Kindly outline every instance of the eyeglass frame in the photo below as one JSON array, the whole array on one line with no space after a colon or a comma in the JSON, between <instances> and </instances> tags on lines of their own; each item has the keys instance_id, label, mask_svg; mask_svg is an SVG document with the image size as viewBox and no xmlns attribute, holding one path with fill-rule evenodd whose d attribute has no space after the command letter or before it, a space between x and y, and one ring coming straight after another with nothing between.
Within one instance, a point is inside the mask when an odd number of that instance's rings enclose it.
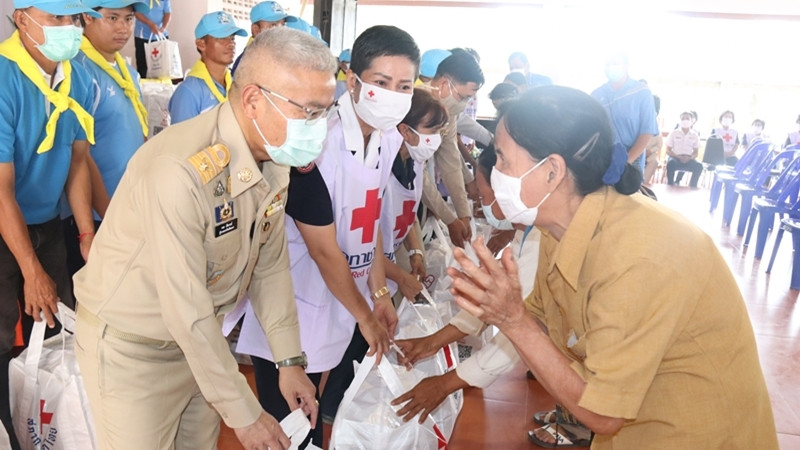
<instances>
[{"instance_id":1,"label":"eyeglass frame","mask_svg":"<svg viewBox=\"0 0 800 450\"><path fill-rule=\"evenodd\" d=\"M450 85L449 88L450 86L451 96L454 92L458 97L460 103L461 102L467 103L471 101L475 96L475 95L464 96L459 92L457 90L455 84L451 78L447 77L446 77Z\"/></svg>"},{"instance_id":2,"label":"eyeglass frame","mask_svg":"<svg viewBox=\"0 0 800 450\"><path fill-rule=\"evenodd\" d=\"M336 99L332 104L325 108L317 109L312 109L305 106L286 97L275 92L256 83L253 84L264 92L280 99L290 104L303 110L306 115L305 121L306 125L313 125L319 120L323 118L327 119L333 115L339 108L339 104ZM311 117L315 114L319 114L319 117Z\"/></svg>"}]
</instances>

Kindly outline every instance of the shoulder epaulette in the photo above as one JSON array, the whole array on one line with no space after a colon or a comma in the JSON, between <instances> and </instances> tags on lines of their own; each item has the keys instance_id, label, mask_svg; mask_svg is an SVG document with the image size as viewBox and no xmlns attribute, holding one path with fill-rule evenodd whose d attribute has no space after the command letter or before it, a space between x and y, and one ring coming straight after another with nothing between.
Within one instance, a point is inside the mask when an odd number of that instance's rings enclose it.
<instances>
[{"instance_id":1,"label":"shoulder epaulette","mask_svg":"<svg viewBox=\"0 0 800 450\"><path fill-rule=\"evenodd\" d=\"M188 160L198 173L204 185L222 172L222 170L230 163L230 153L226 146L220 144L216 144L202 150L189 158Z\"/></svg>"}]
</instances>

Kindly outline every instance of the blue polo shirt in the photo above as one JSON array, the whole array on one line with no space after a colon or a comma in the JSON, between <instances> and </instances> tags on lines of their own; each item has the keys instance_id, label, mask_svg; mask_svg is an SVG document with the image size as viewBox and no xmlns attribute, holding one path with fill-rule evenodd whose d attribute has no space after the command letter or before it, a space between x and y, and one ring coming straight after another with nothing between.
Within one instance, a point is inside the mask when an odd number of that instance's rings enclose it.
<instances>
[{"instance_id":1,"label":"blue polo shirt","mask_svg":"<svg viewBox=\"0 0 800 450\"><path fill-rule=\"evenodd\" d=\"M131 100L125 96L123 91L119 86L105 71L92 61L81 51L73 61L82 65L94 80L98 90L92 108L88 112L95 118L95 144L91 146L91 155L98 168L103 180L109 197L113 195L129 161L135 152L144 142L143 131ZM128 72L137 79L136 85L141 99L138 81L139 76L135 69L128 64Z\"/></svg>"},{"instance_id":2,"label":"blue polo shirt","mask_svg":"<svg viewBox=\"0 0 800 450\"><path fill-rule=\"evenodd\" d=\"M0 56L0 79L4 85L0 92L0 163L12 163L14 167L16 200L28 225L44 223L59 216L58 202L65 185L71 161L73 142L88 139L73 112L69 110L62 113L58 120L53 148L43 154L35 152L45 136L45 128L52 106L46 103L45 97L33 83L20 71L14 62ZM80 64L72 64L72 77L70 94L86 111L90 111L95 93L91 79Z\"/></svg>"},{"instance_id":3,"label":"blue polo shirt","mask_svg":"<svg viewBox=\"0 0 800 450\"><path fill-rule=\"evenodd\" d=\"M644 134L655 135L659 133L655 112L653 96L648 87L643 83L629 78L620 90L615 91L608 82L596 89L591 95L603 105L610 117L617 141L621 142L627 149L631 148L639 135Z\"/></svg>"},{"instance_id":4,"label":"blue polo shirt","mask_svg":"<svg viewBox=\"0 0 800 450\"><path fill-rule=\"evenodd\" d=\"M171 124L175 124L192 118L218 105L219 102L206 85L204 81L195 77L186 77L176 89L169 102L169 111L171 118ZM226 95L226 89L215 80L213 81L223 95Z\"/></svg>"},{"instance_id":5,"label":"blue polo shirt","mask_svg":"<svg viewBox=\"0 0 800 450\"><path fill-rule=\"evenodd\" d=\"M163 23L164 15L171 12L170 0L160 0L160 4L155 1L152 2L152 7L149 13L144 15L157 24L160 28ZM147 40L150 40L155 38L147 25L137 19L135 23L134 32L134 37ZM143 0L149 4L149 0ZM164 33L168 38L169 34Z\"/></svg>"}]
</instances>

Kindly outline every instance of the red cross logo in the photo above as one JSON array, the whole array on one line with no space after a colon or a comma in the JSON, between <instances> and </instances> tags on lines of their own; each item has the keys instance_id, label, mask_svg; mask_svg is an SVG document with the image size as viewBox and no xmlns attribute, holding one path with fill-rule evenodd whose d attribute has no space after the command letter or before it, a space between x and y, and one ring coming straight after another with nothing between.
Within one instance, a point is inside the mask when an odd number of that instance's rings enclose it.
<instances>
[{"instance_id":1,"label":"red cross logo","mask_svg":"<svg viewBox=\"0 0 800 450\"><path fill-rule=\"evenodd\" d=\"M406 235L408 228L414 223L415 215L414 207L416 206L416 202L412 200L403 201L403 210L401 214L396 217L395 227L393 231L397 231L396 238L399 238Z\"/></svg>"},{"instance_id":2,"label":"red cross logo","mask_svg":"<svg viewBox=\"0 0 800 450\"><path fill-rule=\"evenodd\" d=\"M431 142L430 138L426 138L425 141L426 144L429 144Z\"/></svg>"},{"instance_id":3,"label":"red cross logo","mask_svg":"<svg viewBox=\"0 0 800 450\"><path fill-rule=\"evenodd\" d=\"M374 93L371 89L368 93L368 95L370 98L374 97L375 94Z\"/></svg>"},{"instance_id":4,"label":"red cross logo","mask_svg":"<svg viewBox=\"0 0 800 450\"><path fill-rule=\"evenodd\" d=\"M362 229L362 243L365 244L372 242L374 238L375 227L375 223L378 219L380 215L381 204L381 200L378 196L378 189L371 189L366 192L365 201L365 206L353 210L351 222L350 231L354 231L358 229Z\"/></svg>"},{"instance_id":5,"label":"red cross logo","mask_svg":"<svg viewBox=\"0 0 800 450\"><path fill-rule=\"evenodd\" d=\"M732 140L732 136L728 133L727 133L723 136L723 140L727 143L728 143Z\"/></svg>"},{"instance_id":6,"label":"red cross logo","mask_svg":"<svg viewBox=\"0 0 800 450\"><path fill-rule=\"evenodd\" d=\"M53 417L54 413L48 413L44 412L45 400L40 398L40 435L42 432L42 426L46 424L46 425L50 425Z\"/></svg>"},{"instance_id":7,"label":"red cross logo","mask_svg":"<svg viewBox=\"0 0 800 450\"><path fill-rule=\"evenodd\" d=\"M155 58L157 58L160 52L159 51L157 48L153 48L151 54L155 60Z\"/></svg>"}]
</instances>

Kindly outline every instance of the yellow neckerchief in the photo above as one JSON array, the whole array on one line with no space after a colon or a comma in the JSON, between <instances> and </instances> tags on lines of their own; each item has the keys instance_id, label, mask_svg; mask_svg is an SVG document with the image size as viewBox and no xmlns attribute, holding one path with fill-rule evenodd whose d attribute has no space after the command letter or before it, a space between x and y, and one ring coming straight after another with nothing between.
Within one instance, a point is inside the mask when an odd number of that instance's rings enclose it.
<instances>
[{"instance_id":1,"label":"yellow neckerchief","mask_svg":"<svg viewBox=\"0 0 800 450\"><path fill-rule=\"evenodd\" d=\"M0 54L15 63L23 74L36 86L54 107L46 124L46 136L37 149L37 155L46 152L53 148L57 122L61 113L69 109L75 114L90 143L94 145L94 118L83 109L79 103L69 96L71 85L71 65L69 61L62 61L62 69L65 77L56 91L49 87L37 64L31 56L23 46L19 36L19 32L15 31L10 38L0 43Z\"/></svg>"},{"instance_id":2,"label":"yellow neckerchief","mask_svg":"<svg viewBox=\"0 0 800 450\"><path fill-rule=\"evenodd\" d=\"M337 72L336 81L346 81L347 79L346 73L340 69Z\"/></svg>"},{"instance_id":3,"label":"yellow neckerchief","mask_svg":"<svg viewBox=\"0 0 800 450\"><path fill-rule=\"evenodd\" d=\"M231 78L230 71L226 69L225 78L225 85L226 91L224 95L218 89L207 68L202 59L198 59L195 63L186 76L198 78L204 81L206 85L217 100L221 103L225 102L227 99L227 93L229 92L231 84Z\"/></svg>"},{"instance_id":4,"label":"yellow neckerchief","mask_svg":"<svg viewBox=\"0 0 800 450\"><path fill-rule=\"evenodd\" d=\"M115 52L115 60L120 72L114 69L111 65L95 48L84 35L80 48L83 51L87 58L98 66L114 80L123 90L125 96L130 100L142 128L144 136L148 137L148 130L147 111L141 100L139 92L136 88L136 83L133 79L124 60L118 52Z\"/></svg>"},{"instance_id":5,"label":"yellow neckerchief","mask_svg":"<svg viewBox=\"0 0 800 450\"><path fill-rule=\"evenodd\" d=\"M247 40L246 46L249 46L253 41L255 37L254 36L250 36L252 37L249 37L248 42Z\"/></svg>"},{"instance_id":6,"label":"yellow neckerchief","mask_svg":"<svg viewBox=\"0 0 800 450\"><path fill-rule=\"evenodd\" d=\"M154 1L159 7L160 5L160 1L158 0L150 0L150 9L152 9L154 5Z\"/></svg>"}]
</instances>

